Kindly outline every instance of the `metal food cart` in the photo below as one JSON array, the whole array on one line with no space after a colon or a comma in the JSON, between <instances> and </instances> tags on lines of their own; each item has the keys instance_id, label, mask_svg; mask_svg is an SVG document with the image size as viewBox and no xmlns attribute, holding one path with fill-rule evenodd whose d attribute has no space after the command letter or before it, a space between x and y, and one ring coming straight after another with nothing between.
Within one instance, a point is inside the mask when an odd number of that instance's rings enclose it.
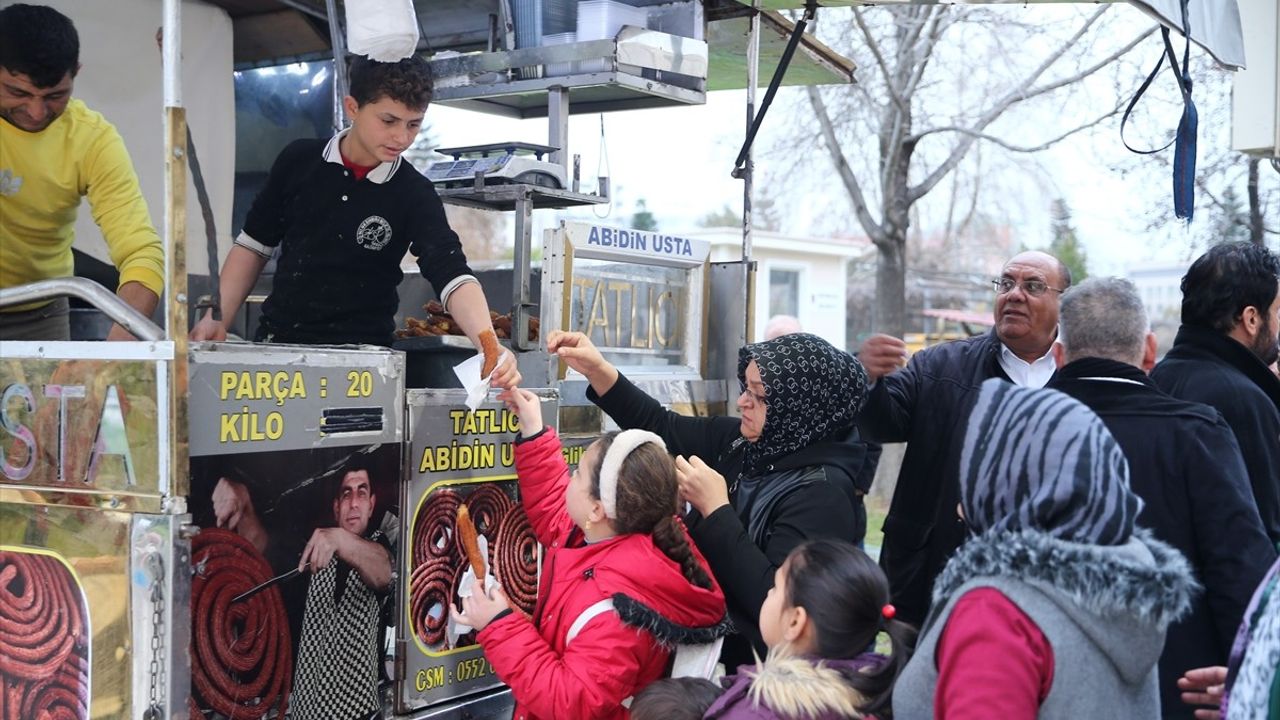
<instances>
[{"instance_id":1,"label":"metal food cart","mask_svg":"<svg viewBox=\"0 0 1280 720\"><path fill-rule=\"evenodd\" d=\"M440 362L415 375L408 368L435 354L452 359L472 352L463 338L424 338L402 351L367 347L256 346L232 342L188 345L184 331L166 333L93 282L69 278L0 291L0 304L12 305L65 295L79 296L134 333L139 342L6 342L0 366L3 478L0 484L0 598L29 604L25 627L0 633L6 651L0 717L26 717L59 707L69 717L284 717L288 709L308 588L307 579L281 579L312 531L333 521L330 497L357 465L370 481L370 526L388 537L398 581L384 602L381 714L387 717L504 717L512 701L469 634L455 632L445 610L456 598L461 565L451 542L450 510L467 503L490 550L491 565L522 607L535 601L541 553L522 515L512 467L513 417L492 397L472 412ZM565 225L541 240L550 264L531 268L533 210L606 201L607 195L531 185L482 183L440 191L445 201L516 214L516 259L499 284L511 288L513 339L509 342L530 387L540 387L549 423L561 426L570 463L609 423L585 398L586 383L549 359L527 332L532 318L544 328L580 328L594 333L615 360L661 400L691 412L724 411L727 397L723 376L706 368L720 356L709 348L705 318L713 285L723 294L718 313L741 312L742 265L709 266L705 244L669 235L646 237L625 228ZM436 62L441 101L547 113L557 162L565 166L568 113L702 101L705 96L705 20L700 2L685 0L652 11L680 34L649 32L553 48L509 46ZM210 282L185 268L189 144L180 78L182 0L164 2L165 237L168 284L163 326L186 329L195 302L186 287ZM245 499L265 534L255 539L219 527L219 497L235 492ZM470 88L444 76L477 77L469 63L527 63L510 81ZM420 4L444 28L459 18L490 22L487 4ZM320 15L332 26L331 47L342 49L334 2ZM590 60L592 72L546 77L547 66L579 67ZM714 341L728 348L741 344L747 328L740 326ZM316 21L318 6L298 1L281 5ZM600 237L634 239L629 244L593 249ZM418 304L430 297L408 284L401 293Z\"/></svg>"}]
</instances>

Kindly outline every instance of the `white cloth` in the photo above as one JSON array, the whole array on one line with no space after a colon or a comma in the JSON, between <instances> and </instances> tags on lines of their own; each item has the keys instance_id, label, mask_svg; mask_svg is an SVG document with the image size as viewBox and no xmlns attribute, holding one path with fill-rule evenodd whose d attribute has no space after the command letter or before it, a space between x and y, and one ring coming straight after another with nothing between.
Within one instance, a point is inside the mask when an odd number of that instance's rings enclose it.
<instances>
[{"instance_id":1,"label":"white cloth","mask_svg":"<svg viewBox=\"0 0 1280 720\"><path fill-rule=\"evenodd\" d=\"M1001 350L998 357L1001 367L1013 382L1019 386L1033 388L1043 388L1057 369L1052 354L1052 347L1045 355L1030 364L1016 355L1006 346L1001 343Z\"/></svg>"},{"instance_id":2,"label":"white cloth","mask_svg":"<svg viewBox=\"0 0 1280 720\"><path fill-rule=\"evenodd\" d=\"M483 352L478 354L457 365L452 369L467 392L467 398L465 403L469 410L474 411L486 400L490 387L490 377L481 377L480 373L483 367L484 357ZM509 353L504 348L499 357L495 371L505 360Z\"/></svg>"},{"instance_id":3,"label":"white cloth","mask_svg":"<svg viewBox=\"0 0 1280 720\"><path fill-rule=\"evenodd\" d=\"M365 55L373 60L381 62L396 62L412 55L416 50L419 39L419 27L412 0L345 0L348 51L356 55Z\"/></svg>"}]
</instances>

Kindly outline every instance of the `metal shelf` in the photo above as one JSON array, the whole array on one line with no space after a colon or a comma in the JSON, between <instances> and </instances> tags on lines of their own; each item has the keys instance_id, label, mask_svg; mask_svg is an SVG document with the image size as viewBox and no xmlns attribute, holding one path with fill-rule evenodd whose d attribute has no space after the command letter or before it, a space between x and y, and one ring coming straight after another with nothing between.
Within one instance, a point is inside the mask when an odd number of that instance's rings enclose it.
<instances>
[{"instance_id":1,"label":"metal shelf","mask_svg":"<svg viewBox=\"0 0 1280 720\"><path fill-rule=\"evenodd\" d=\"M568 94L568 112L583 113L677 105L696 105L705 103L707 47L704 41L630 27L624 28L617 39L587 41L562 45L439 57L430 60L436 80L433 102L516 118L544 117L553 112L549 92L556 89ZM570 69L563 74L546 75L550 68Z\"/></svg>"},{"instance_id":2,"label":"metal shelf","mask_svg":"<svg viewBox=\"0 0 1280 720\"><path fill-rule=\"evenodd\" d=\"M546 117L548 113L547 90L553 87L562 87L569 91L571 112L575 114L700 104L705 103L705 93L621 72L592 73L506 82L499 87L479 85L438 90L432 102L465 109L521 119Z\"/></svg>"},{"instance_id":3,"label":"metal shelf","mask_svg":"<svg viewBox=\"0 0 1280 720\"><path fill-rule=\"evenodd\" d=\"M443 202L455 205L498 211L515 211L522 202L529 202L529 209L561 209L571 207L604 204L610 200L607 196L578 193L535 185L521 184L503 184L499 185L488 185L478 188L471 186L460 188L437 188L437 192Z\"/></svg>"}]
</instances>

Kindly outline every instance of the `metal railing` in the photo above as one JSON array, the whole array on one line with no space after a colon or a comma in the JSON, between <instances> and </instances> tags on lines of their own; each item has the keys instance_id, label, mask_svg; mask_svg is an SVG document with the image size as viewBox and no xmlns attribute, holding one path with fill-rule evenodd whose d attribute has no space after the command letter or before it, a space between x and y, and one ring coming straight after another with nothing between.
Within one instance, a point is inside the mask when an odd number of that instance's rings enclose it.
<instances>
[{"instance_id":1,"label":"metal railing","mask_svg":"<svg viewBox=\"0 0 1280 720\"><path fill-rule=\"evenodd\" d=\"M158 341L164 339L164 331L158 326L100 284L84 278L67 277L40 281L15 287L0 289L0 307L25 304L66 296L75 297L92 305L139 339L145 341Z\"/></svg>"}]
</instances>

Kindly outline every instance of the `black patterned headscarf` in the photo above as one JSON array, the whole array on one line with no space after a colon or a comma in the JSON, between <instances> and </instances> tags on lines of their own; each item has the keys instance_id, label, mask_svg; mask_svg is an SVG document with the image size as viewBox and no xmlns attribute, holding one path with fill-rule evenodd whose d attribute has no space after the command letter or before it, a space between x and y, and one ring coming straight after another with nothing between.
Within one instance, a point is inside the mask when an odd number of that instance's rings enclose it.
<instances>
[{"instance_id":1,"label":"black patterned headscarf","mask_svg":"<svg viewBox=\"0 0 1280 720\"><path fill-rule=\"evenodd\" d=\"M978 532L1036 530L1064 540L1101 545L1121 545L1128 541L1143 503L1130 489L1126 457L1101 419L1089 408L1069 396L1053 390L1023 388L996 378L984 382L976 405L970 416L960 466L961 500L966 522Z\"/></svg>"},{"instance_id":2,"label":"black patterned headscarf","mask_svg":"<svg viewBox=\"0 0 1280 720\"><path fill-rule=\"evenodd\" d=\"M738 374L741 390L746 388L745 371L752 360L757 363L765 389L765 422L758 441L747 444L743 470L749 475L765 464L827 439L845 434L851 429L866 398L868 379L865 369L855 357L836 348L822 338L806 333L786 334L772 340L748 345L739 350Z\"/></svg>"}]
</instances>

